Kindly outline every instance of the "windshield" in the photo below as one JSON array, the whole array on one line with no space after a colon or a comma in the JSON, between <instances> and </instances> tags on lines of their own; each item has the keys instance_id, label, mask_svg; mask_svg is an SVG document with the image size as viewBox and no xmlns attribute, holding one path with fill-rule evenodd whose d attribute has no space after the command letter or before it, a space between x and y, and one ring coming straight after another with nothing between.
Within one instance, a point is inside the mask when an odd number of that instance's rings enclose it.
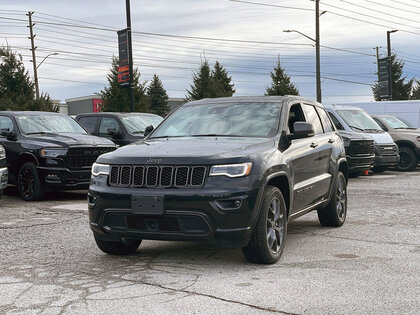
<instances>
[{"instance_id":1,"label":"windshield","mask_svg":"<svg viewBox=\"0 0 420 315\"><path fill-rule=\"evenodd\" d=\"M337 112L342 118L350 128L360 131L371 131L384 132L380 127L365 111L361 110L353 109L355 110L337 110Z\"/></svg>"},{"instance_id":2,"label":"windshield","mask_svg":"<svg viewBox=\"0 0 420 315\"><path fill-rule=\"evenodd\" d=\"M17 122L23 134L32 134L55 133L81 133L86 134L86 131L74 120L70 117L66 115L20 115L16 117Z\"/></svg>"},{"instance_id":3,"label":"windshield","mask_svg":"<svg viewBox=\"0 0 420 315\"><path fill-rule=\"evenodd\" d=\"M152 125L154 128L164 119L159 116L139 115L130 115L122 118L122 121L128 132L132 134L144 134L146 126Z\"/></svg>"},{"instance_id":4,"label":"windshield","mask_svg":"<svg viewBox=\"0 0 420 315\"><path fill-rule=\"evenodd\" d=\"M393 116L388 116L390 117L381 117L391 128L396 129L413 129L414 127L410 124L408 122L404 122L398 118Z\"/></svg>"},{"instance_id":5,"label":"windshield","mask_svg":"<svg viewBox=\"0 0 420 315\"><path fill-rule=\"evenodd\" d=\"M281 106L280 104L270 103L239 103L211 104L202 105L184 106L178 109L171 115L156 129L151 138L164 137L212 136L260 137L271 137L276 135L278 128Z\"/></svg>"}]
</instances>

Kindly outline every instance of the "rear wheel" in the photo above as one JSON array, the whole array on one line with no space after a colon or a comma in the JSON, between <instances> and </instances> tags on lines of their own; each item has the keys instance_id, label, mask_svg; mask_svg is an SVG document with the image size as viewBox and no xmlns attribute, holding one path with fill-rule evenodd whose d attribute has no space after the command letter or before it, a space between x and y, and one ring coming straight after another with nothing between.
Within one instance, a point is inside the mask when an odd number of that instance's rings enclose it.
<instances>
[{"instance_id":1,"label":"rear wheel","mask_svg":"<svg viewBox=\"0 0 420 315\"><path fill-rule=\"evenodd\" d=\"M417 157L416 156L412 149L408 147L400 147L399 150L400 159L398 164L396 165L396 169L400 171L411 171L415 169L418 163Z\"/></svg>"},{"instance_id":2,"label":"rear wheel","mask_svg":"<svg viewBox=\"0 0 420 315\"><path fill-rule=\"evenodd\" d=\"M103 252L112 255L127 255L136 252L142 241L143 240L130 240L124 239L120 241L107 241L101 240L95 237L95 241L99 249Z\"/></svg>"},{"instance_id":3,"label":"rear wheel","mask_svg":"<svg viewBox=\"0 0 420 315\"><path fill-rule=\"evenodd\" d=\"M17 180L19 195L26 201L34 201L39 200L43 198L45 194L45 188L43 187L38 174L35 164L31 162L26 162L28 163L23 164L19 171L18 176L18 182Z\"/></svg>"},{"instance_id":4,"label":"rear wheel","mask_svg":"<svg viewBox=\"0 0 420 315\"><path fill-rule=\"evenodd\" d=\"M323 226L338 227L342 226L345 222L347 211L347 189L346 180L343 173L339 172L336 180L333 187L333 191L331 199L326 207L318 210L318 217L320 222Z\"/></svg>"},{"instance_id":5,"label":"rear wheel","mask_svg":"<svg viewBox=\"0 0 420 315\"><path fill-rule=\"evenodd\" d=\"M248 245L242 249L244 256L248 261L257 263L270 264L277 262L280 258L283 252L287 228L287 214L285 202L281 191L277 188L269 185L265 190L262 203L259 214L258 220Z\"/></svg>"}]
</instances>

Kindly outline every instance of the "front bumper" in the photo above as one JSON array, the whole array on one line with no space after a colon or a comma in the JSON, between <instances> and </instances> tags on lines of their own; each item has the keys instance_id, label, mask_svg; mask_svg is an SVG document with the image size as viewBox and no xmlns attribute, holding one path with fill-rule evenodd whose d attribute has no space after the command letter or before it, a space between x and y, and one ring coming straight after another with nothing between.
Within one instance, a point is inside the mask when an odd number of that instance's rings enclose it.
<instances>
[{"instance_id":1,"label":"front bumper","mask_svg":"<svg viewBox=\"0 0 420 315\"><path fill-rule=\"evenodd\" d=\"M0 168L0 190L2 190L7 187L8 181L8 168L6 167L4 168Z\"/></svg>"},{"instance_id":2,"label":"front bumper","mask_svg":"<svg viewBox=\"0 0 420 315\"><path fill-rule=\"evenodd\" d=\"M352 172L368 170L372 168L375 162L375 155L365 156L353 156L347 155L346 158L348 162L348 166L350 174Z\"/></svg>"},{"instance_id":3,"label":"front bumper","mask_svg":"<svg viewBox=\"0 0 420 315\"><path fill-rule=\"evenodd\" d=\"M399 155L397 154L393 155L376 155L375 157L375 161L374 165L377 166L392 166L396 165L399 161Z\"/></svg>"},{"instance_id":4,"label":"front bumper","mask_svg":"<svg viewBox=\"0 0 420 315\"><path fill-rule=\"evenodd\" d=\"M89 168L82 170L72 170L67 168L57 167L37 166L38 173L43 183L50 188L55 189L87 189L89 186L91 173L91 169Z\"/></svg>"},{"instance_id":5,"label":"front bumper","mask_svg":"<svg viewBox=\"0 0 420 315\"><path fill-rule=\"evenodd\" d=\"M123 238L134 239L193 241L203 242L228 247L243 247L247 245L255 222L259 201L259 182L252 176L236 179L209 178L206 185L200 188L164 189L159 188L149 189L108 187L106 183L106 176L101 175L92 179L88 197L90 226L96 237L103 240L118 241ZM158 196L164 198L164 211L162 215L147 215L133 212L131 201L133 195L138 197L147 196Z\"/></svg>"}]
</instances>

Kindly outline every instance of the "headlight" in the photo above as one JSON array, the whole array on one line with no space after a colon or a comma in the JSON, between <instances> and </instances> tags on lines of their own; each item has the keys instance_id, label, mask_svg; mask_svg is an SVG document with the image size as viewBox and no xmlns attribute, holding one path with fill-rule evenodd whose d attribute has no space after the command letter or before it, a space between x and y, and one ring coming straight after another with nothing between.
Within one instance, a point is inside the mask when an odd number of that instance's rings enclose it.
<instances>
[{"instance_id":1,"label":"headlight","mask_svg":"<svg viewBox=\"0 0 420 315\"><path fill-rule=\"evenodd\" d=\"M342 137L344 144L345 148L346 147L350 145L350 138L344 137Z\"/></svg>"},{"instance_id":2,"label":"headlight","mask_svg":"<svg viewBox=\"0 0 420 315\"><path fill-rule=\"evenodd\" d=\"M4 159L6 158L6 154L5 150L3 146L0 146L0 159Z\"/></svg>"},{"instance_id":3,"label":"headlight","mask_svg":"<svg viewBox=\"0 0 420 315\"><path fill-rule=\"evenodd\" d=\"M109 165L97 163L94 163L92 166L92 170L91 172L93 176L104 175L109 175L110 167Z\"/></svg>"},{"instance_id":4,"label":"headlight","mask_svg":"<svg viewBox=\"0 0 420 315\"><path fill-rule=\"evenodd\" d=\"M250 172L252 167L252 163L251 162L247 162L247 163L238 164L220 165L216 165L211 167L210 171L209 176L225 176L233 178L238 177L247 176Z\"/></svg>"},{"instance_id":5,"label":"headlight","mask_svg":"<svg viewBox=\"0 0 420 315\"><path fill-rule=\"evenodd\" d=\"M40 150L40 155L45 158L54 158L59 156L63 156L67 154L68 150L66 149L52 149L44 148Z\"/></svg>"}]
</instances>

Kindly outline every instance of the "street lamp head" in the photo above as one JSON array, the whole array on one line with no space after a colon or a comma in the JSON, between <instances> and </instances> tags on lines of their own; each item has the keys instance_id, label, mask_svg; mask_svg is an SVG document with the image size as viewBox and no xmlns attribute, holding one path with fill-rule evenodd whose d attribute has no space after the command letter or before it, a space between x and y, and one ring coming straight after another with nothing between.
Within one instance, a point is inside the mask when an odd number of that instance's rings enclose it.
<instances>
[{"instance_id":1,"label":"street lamp head","mask_svg":"<svg viewBox=\"0 0 420 315\"><path fill-rule=\"evenodd\" d=\"M283 30L283 32L289 33L293 31L290 30Z\"/></svg>"},{"instance_id":2,"label":"street lamp head","mask_svg":"<svg viewBox=\"0 0 420 315\"><path fill-rule=\"evenodd\" d=\"M394 33L399 31L397 30L390 30L392 31L388 31L388 33Z\"/></svg>"}]
</instances>

